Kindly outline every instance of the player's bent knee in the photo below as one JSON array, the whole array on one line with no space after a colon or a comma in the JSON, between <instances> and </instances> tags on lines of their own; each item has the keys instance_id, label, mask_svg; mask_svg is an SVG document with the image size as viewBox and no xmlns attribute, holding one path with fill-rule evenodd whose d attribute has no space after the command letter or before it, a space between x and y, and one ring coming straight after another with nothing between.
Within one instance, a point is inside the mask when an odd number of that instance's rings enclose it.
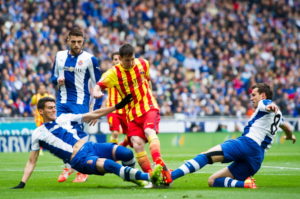
<instances>
[{"instance_id":1,"label":"player's bent knee","mask_svg":"<svg viewBox=\"0 0 300 199\"><path fill-rule=\"evenodd\" d=\"M96 167L99 172L104 173L105 171L104 167L104 163L106 159L102 158L98 158L96 163Z\"/></svg>"},{"instance_id":2,"label":"player's bent knee","mask_svg":"<svg viewBox=\"0 0 300 199\"><path fill-rule=\"evenodd\" d=\"M116 153L115 151L115 156L117 160L127 161L132 159L133 157L134 159L134 155L133 152L129 149L123 146L117 146Z\"/></svg>"},{"instance_id":3,"label":"player's bent knee","mask_svg":"<svg viewBox=\"0 0 300 199\"><path fill-rule=\"evenodd\" d=\"M223 151L213 151L211 152L203 153L208 159L208 164L213 164L215 161L213 158L217 156L222 156L223 158L224 154Z\"/></svg>"},{"instance_id":4,"label":"player's bent knee","mask_svg":"<svg viewBox=\"0 0 300 199\"><path fill-rule=\"evenodd\" d=\"M213 186L215 179L214 177L210 176L208 179L208 185L209 187L213 187Z\"/></svg>"}]
</instances>

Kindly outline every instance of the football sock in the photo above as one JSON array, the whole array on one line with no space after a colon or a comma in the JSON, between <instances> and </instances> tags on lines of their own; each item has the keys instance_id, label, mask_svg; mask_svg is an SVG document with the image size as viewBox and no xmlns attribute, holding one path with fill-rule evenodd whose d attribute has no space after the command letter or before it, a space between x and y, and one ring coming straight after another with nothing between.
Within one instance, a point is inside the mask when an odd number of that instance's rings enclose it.
<instances>
[{"instance_id":1,"label":"football sock","mask_svg":"<svg viewBox=\"0 0 300 199\"><path fill-rule=\"evenodd\" d=\"M110 141L108 142L112 143L116 143L117 144L118 143L118 139L113 137L112 135L110 138Z\"/></svg>"},{"instance_id":2,"label":"football sock","mask_svg":"<svg viewBox=\"0 0 300 199\"><path fill-rule=\"evenodd\" d=\"M147 155L146 151L141 151L143 152L140 152L136 154L136 158L140 166L144 172L150 173L152 170L150 161Z\"/></svg>"},{"instance_id":3,"label":"football sock","mask_svg":"<svg viewBox=\"0 0 300 199\"><path fill-rule=\"evenodd\" d=\"M145 173L133 168L129 167L124 167L110 159L106 159L104 163L104 167L105 171L109 173L113 173L119 176L123 179L128 181L133 180L144 180L149 181L150 178L148 173Z\"/></svg>"},{"instance_id":4,"label":"football sock","mask_svg":"<svg viewBox=\"0 0 300 199\"><path fill-rule=\"evenodd\" d=\"M118 144L125 147L129 145L128 139L126 136L123 141Z\"/></svg>"},{"instance_id":5,"label":"football sock","mask_svg":"<svg viewBox=\"0 0 300 199\"><path fill-rule=\"evenodd\" d=\"M232 179L233 178L226 177L223 177L215 179L213 186L214 187L238 187L243 188L244 186L244 181L240 181Z\"/></svg>"},{"instance_id":6,"label":"football sock","mask_svg":"<svg viewBox=\"0 0 300 199\"><path fill-rule=\"evenodd\" d=\"M182 165L177 169L173 171L172 171L171 175L173 180L174 180L185 175L189 173L192 173L196 171L205 166L208 162L207 156L203 154L199 154L201 155L198 155L194 158L190 160L189 160Z\"/></svg>"},{"instance_id":7,"label":"football sock","mask_svg":"<svg viewBox=\"0 0 300 199\"><path fill-rule=\"evenodd\" d=\"M153 161L156 162L157 162L158 159L161 159L160 146L160 142L156 134L148 137L147 138L149 143L149 147Z\"/></svg>"},{"instance_id":8,"label":"football sock","mask_svg":"<svg viewBox=\"0 0 300 199\"><path fill-rule=\"evenodd\" d=\"M124 166L128 166L133 167L135 166L135 159L133 153L130 149L127 148L122 146L118 146L115 152L115 155L117 160L121 160L122 161L122 165Z\"/></svg>"}]
</instances>

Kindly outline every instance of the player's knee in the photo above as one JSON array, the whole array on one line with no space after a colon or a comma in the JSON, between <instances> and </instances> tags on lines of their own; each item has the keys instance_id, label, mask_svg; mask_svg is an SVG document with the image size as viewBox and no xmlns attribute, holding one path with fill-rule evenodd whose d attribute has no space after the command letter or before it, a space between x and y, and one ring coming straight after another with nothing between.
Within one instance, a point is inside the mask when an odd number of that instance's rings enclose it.
<instances>
[{"instance_id":1,"label":"player's knee","mask_svg":"<svg viewBox=\"0 0 300 199\"><path fill-rule=\"evenodd\" d=\"M116 158L117 160L128 161L132 159L133 157L134 159L134 156L133 152L129 149L125 147L121 146L118 146L116 150Z\"/></svg>"},{"instance_id":2,"label":"player's knee","mask_svg":"<svg viewBox=\"0 0 300 199\"><path fill-rule=\"evenodd\" d=\"M133 146L133 147L136 151L139 150L144 149L144 147L145 143L143 139L136 136L132 136L131 138L131 142Z\"/></svg>"},{"instance_id":3,"label":"player's knee","mask_svg":"<svg viewBox=\"0 0 300 199\"><path fill-rule=\"evenodd\" d=\"M219 156L223 157L224 155L223 151L214 151L210 152L207 152L202 154L206 155L206 156L208 160L208 164L212 164L217 161L216 157Z\"/></svg>"},{"instance_id":4,"label":"player's knee","mask_svg":"<svg viewBox=\"0 0 300 199\"><path fill-rule=\"evenodd\" d=\"M208 185L209 187L213 187L213 186L215 179L213 176L210 176L208 179Z\"/></svg>"}]
</instances>

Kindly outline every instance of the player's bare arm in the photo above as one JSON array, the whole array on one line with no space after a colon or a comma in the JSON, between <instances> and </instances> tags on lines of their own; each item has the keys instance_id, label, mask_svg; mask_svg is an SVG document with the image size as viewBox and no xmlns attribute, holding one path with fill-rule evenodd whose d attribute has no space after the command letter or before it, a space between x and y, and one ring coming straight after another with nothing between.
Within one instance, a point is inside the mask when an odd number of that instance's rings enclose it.
<instances>
[{"instance_id":1,"label":"player's bare arm","mask_svg":"<svg viewBox=\"0 0 300 199\"><path fill-rule=\"evenodd\" d=\"M29 179L35 168L37 160L38 160L39 154L39 150L37 151L31 151L29 157L29 158L24 169L24 171L23 176L21 182L16 186L12 188L14 189L19 189L24 188L26 183Z\"/></svg>"},{"instance_id":2,"label":"player's bare arm","mask_svg":"<svg viewBox=\"0 0 300 199\"><path fill-rule=\"evenodd\" d=\"M283 137L287 140L292 140L293 144L296 142L296 136L293 134L291 125L288 123L287 122L283 123L281 126L280 124L280 128L284 131L286 135Z\"/></svg>"}]
</instances>

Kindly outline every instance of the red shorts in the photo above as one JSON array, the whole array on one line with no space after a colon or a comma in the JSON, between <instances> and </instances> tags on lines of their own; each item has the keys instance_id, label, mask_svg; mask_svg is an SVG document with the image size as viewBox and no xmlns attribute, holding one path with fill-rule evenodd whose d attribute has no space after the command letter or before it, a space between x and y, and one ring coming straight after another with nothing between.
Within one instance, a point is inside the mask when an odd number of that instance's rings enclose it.
<instances>
[{"instance_id":1,"label":"red shorts","mask_svg":"<svg viewBox=\"0 0 300 199\"><path fill-rule=\"evenodd\" d=\"M159 128L160 116L158 109L152 109L140 117L136 118L128 123L128 129L131 129L129 130L127 135L129 138L132 136L137 136L143 138L147 143L147 139L143 130L147 128L154 129L158 135ZM128 138L129 142L130 142L130 138L129 140Z\"/></svg>"},{"instance_id":2,"label":"red shorts","mask_svg":"<svg viewBox=\"0 0 300 199\"><path fill-rule=\"evenodd\" d=\"M109 124L109 127L110 131L119 131L120 133L121 129L123 134L127 134L128 130L126 115L126 114L109 113L107 116L107 120Z\"/></svg>"}]
</instances>

